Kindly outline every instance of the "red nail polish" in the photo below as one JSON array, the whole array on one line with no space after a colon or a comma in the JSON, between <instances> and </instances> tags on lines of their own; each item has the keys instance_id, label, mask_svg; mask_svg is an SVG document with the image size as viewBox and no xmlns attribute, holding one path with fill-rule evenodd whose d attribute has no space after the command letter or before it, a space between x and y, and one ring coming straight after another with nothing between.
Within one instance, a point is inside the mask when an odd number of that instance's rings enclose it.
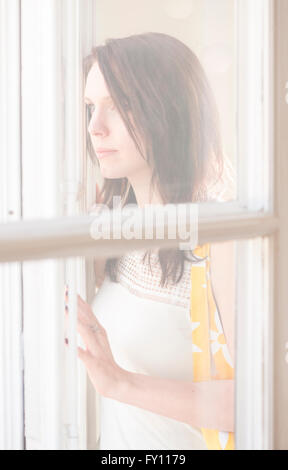
<instances>
[{"instance_id":1,"label":"red nail polish","mask_svg":"<svg viewBox=\"0 0 288 470\"><path fill-rule=\"evenodd\" d=\"M65 338L65 343L68 344L69 344L69 342L67 338Z\"/></svg>"}]
</instances>

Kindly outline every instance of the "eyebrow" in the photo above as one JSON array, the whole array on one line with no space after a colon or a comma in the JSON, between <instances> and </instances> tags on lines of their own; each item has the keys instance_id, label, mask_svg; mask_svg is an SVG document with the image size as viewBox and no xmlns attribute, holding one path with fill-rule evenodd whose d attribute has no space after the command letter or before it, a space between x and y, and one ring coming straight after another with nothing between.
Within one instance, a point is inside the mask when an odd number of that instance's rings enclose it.
<instances>
[{"instance_id":1,"label":"eyebrow","mask_svg":"<svg viewBox=\"0 0 288 470\"><path fill-rule=\"evenodd\" d=\"M111 96L106 96L102 98L101 101L105 102L109 101L113 101L112 100ZM84 99L86 103L94 104L93 103L93 102L90 98L85 96Z\"/></svg>"}]
</instances>

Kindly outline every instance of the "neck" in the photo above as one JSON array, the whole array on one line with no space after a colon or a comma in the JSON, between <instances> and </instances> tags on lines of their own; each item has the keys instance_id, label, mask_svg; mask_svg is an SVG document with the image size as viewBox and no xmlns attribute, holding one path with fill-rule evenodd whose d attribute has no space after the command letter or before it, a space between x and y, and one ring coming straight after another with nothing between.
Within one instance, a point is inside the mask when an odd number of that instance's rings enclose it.
<instances>
[{"instance_id":1,"label":"neck","mask_svg":"<svg viewBox=\"0 0 288 470\"><path fill-rule=\"evenodd\" d=\"M155 188L150 191L151 181L151 174L146 174L144 178L142 175L127 178L128 179L134 191L138 207L142 208L148 204L159 204L163 205L163 201L157 188Z\"/></svg>"}]
</instances>

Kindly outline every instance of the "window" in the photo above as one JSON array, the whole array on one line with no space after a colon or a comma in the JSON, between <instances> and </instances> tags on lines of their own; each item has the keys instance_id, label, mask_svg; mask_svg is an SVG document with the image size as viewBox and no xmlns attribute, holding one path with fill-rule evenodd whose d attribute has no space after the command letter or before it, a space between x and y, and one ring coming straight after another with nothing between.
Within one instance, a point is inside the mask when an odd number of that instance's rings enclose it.
<instances>
[{"instance_id":1,"label":"window","mask_svg":"<svg viewBox=\"0 0 288 470\"><path fill-rule=\"evenodd\" d=\"M97 449L99 436L99 401L83 367L76 358L76 291L90 302L95 294L93 259L98 254L120 255L136 247L145 247L145 242L135 245L129 240L91 240L89 231L91 219L87 214L95 199L96 182L100 185L102 181L99 170L88 153L86 115L83 99L84 84L83 59L95 44L99 44L109 37L123 37L143 31L154 30L178 37L196 52L203 64L216 98L227 165L226 180L236 184L228 195L219 194L215 186L216 200L199 204L199 242L217 245L230 240L234 247L235 295L236 449L287 449L287 419L285 411L287 391L287 353L288 329L286 312L287 218L287 131L287 89L288 64L285 53L287 42L287 5L285 0L206 0L186 2L138 2L137 9L129 0L113 3L114 18L124 18L115 24L111 19L112 1L87 0L73 3L64 1L12 0L0 3L1 33L4 47L0 53L1 74L0 101L1 194L0 267L0 297L3 314L0 321L2 351L0 366L0 448L5 449ZM71 315L72 348L67 353L63 343L63 291L65 282L69 283L74 300Z\"/></svg>"}]
</instances>

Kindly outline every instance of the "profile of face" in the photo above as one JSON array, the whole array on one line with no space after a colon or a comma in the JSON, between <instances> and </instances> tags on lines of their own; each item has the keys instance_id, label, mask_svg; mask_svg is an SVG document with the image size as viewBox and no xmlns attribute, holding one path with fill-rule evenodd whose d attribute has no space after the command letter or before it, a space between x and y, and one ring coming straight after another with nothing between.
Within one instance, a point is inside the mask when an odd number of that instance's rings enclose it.
<instances>
[{"instance_id":1,"label":"profile of face","mask_svg":"<svg viewBox=\"0 0 288 470\"><path fill-rule=\"evenodd\" d=\"M88 126L88 129L93 147L98 159L102 176L109 179L129 177L133 178L138 174L145 174L150 171L147 163L142 156L137 148L126 127L118 110L114 104L108 90L105 80L97 62L95 62L88 73L85 89L85 101L87 105L91 107L92 116ZM112 149L113 152L101 153L98 149Z\"/></svg>"}]
</instances>

